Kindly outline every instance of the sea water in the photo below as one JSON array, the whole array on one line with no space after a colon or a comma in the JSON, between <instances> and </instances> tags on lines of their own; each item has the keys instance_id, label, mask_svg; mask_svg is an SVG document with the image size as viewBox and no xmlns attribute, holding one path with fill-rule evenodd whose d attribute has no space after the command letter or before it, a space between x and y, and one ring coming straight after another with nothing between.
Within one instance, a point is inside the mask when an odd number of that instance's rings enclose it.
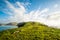
<instances>
[{"instance_id":1,"label":"sea water","mask_svg":"<svg viewBox=\"0 0 60 40\"><path fill-rule=\"evenodd\" d=\"M9 25L5 26L0 26L0 31L6 30L9 29L17 28L17 26L12 26Z\"/></svg>"}]
</instances>

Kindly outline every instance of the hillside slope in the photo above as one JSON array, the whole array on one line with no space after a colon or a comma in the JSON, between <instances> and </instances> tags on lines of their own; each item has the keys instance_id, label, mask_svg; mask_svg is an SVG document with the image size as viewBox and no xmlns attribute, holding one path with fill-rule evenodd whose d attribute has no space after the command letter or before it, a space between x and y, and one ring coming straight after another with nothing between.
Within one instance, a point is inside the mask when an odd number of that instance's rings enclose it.
<instances>
[{"instance_id":1,"label":"hillside slope","mask_svg":"<svg viewBox=\"0 0 60 40\"><path fill-rule=\"evenodd\" d=\"M52 28L37 22L26 22L25 25L19 28L7 30L0 32L0 40L60 40L60 29Z\"/></svg>"}]
</instances>

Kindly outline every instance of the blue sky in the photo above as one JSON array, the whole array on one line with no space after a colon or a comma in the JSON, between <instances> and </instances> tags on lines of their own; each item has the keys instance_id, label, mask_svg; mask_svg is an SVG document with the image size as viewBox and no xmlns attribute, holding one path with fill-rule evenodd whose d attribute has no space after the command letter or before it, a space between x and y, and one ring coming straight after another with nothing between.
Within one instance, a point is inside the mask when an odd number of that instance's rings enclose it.
<instances>
[{"instance_id":1,"label":"blue sky","mask_svg":"<svg viewBox=\"0 0 60 40\"><path fill-rule=\"evenodd\" d=\"M60 22L59 19L60 21L60 0L0 0L0 23L14 22L18 22L29 21L36 21L44 23L48 25L49 25L58 26L56 25L60 26L60 23L57 23ZM58 22L56 22L57 20ZM51 24L52 23L54 24Z\"/></svg>"}]
</instances>

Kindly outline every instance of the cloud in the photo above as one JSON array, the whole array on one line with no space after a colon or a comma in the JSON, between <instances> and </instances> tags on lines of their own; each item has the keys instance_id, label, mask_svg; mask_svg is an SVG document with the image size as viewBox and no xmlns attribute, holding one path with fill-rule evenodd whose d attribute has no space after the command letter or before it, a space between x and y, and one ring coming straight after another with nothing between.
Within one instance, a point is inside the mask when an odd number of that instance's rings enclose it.
<instances>
[{"instance_id":1,"label":"cloud","mask_svg":"<svg viewBox=\"0 0 60 40\"><path fill-rule=\"evenodd\" d=\"M54 26L56 28L60 28L60 22L59 24L60 20L60 12L58 11L54 12L52 12L48 17L47 22L45 22L46 24L50 26Z\"/></svg>"},{"instance_id":2,"label":"cloud","mask_svg":"<svg viewBox=\"0 0 60 40\"><path fill-rule=\"evenodd\" d=\"M39 13L44 13L49 11L49 8L46 8L44 9Z\"/></svg>"},{"instance_id":3,"label":"cloud","mask_svg":"<svg viewBox=\"0 0 60 40\"><path fill-rule=\"evenodd\" d=\"M49 15L48 19L51 20L56 20L60 19L60 11L55 11L57 12L53 12Z\"/></svg>"},{"instance_id":4,"label":"cloud","mask_svg":"<svg viewBox=\"0 0 60 40\"><path fill-rule=\"evenodd\" d=\"M57 8L58 6L58 4L56 4L55 3L54 8Z\"/></svg>"},{"instance_id":5,"label":"cloud","mask_svg":"<svg viewBox=\"0 0 60 40\"><path fill-rule=\"evenodd\" d=\"M8 10L11 10L11 12L10 12L9 11L7 12L7 11L4 11L10 15L10 14L13 14L8 19L13 22L15 21L17 21L17 22L22 20L23 21L23 17L25 12L26 12L26 10L25 7L23 5L22 6L20 2L16 2L17 5L19 6L19 8L17 8L15 7L9 2L8 1L5 2L7 3ZM9 12L9 13L8 12Z\"/></svg>"},{"instance_id":6,"label":"cloud","mask_svg":"<svg viewBox=\"0 0 60 40\"><path fill-rule=\"evenodd\" d=\"M38 8L37 10L33 10L26 14L27 11L24 5L21 4L20 2L16 2L16 5L20 7L17 8L14 6L11 3L7 1L5 2L7 3L7 7L8 7L8 9L4 10L4 12L10 15L8 18L9 21L8 22L27 22L27 21L36 21L36 22L40 22L50 26L58 26L57 28L59 28L60 25L59 21L60 22L60 12L57 11L57 12L50 12L50 14L49 14L49 11L50 9L49 8L44 8L43 10L40 10L40 8ZM54 6L56 9L57 5ZM45 16L46 18L44 18ZM58 20L57 18L59 18ZM8 10L10 10L8 11ZM48 13L48 14L47 13ZM48 15L49 14L49 15ZM46 16L47 16L47 17ZM57 19L57 20L56 19Z\"/></svg>"},{"instance_id":7,"label":"cloud","mask_svg":"<svg viewBox=\"0 0 60 40\"><path fill-rule=\"evenodd\" d=\"M8 13L10 15L8 19L9 19L11 23L12 20L12 22L16 21L17 22L30 21L38 21L36 20L41 19L39 18L41 14L47 12L48 10L48 8L46 8L41 11L40 12L40 8L38 8L38 9L34 11L34 10L27 14L25 14L26 10L26 9L20 2L16 2L17 6L19 6L19 8L14 7L10 2L6 1L7 5L7 6L9 9L8 8L9 11L5 11L5 13ZM10 11L11 9L11 12L8 12Z\"/></svg>"}]
</instances>

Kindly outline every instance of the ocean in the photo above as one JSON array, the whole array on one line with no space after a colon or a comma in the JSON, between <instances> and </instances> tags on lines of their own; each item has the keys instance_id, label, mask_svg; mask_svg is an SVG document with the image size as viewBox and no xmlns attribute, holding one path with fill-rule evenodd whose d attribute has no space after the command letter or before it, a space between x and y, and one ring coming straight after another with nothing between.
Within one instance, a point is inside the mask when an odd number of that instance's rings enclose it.
<instances>
[{"instance_id":1,"label":"ocean","mask_svg":"<svg viewBox=\"0 0 60 40\"><path fill-rule=\"evenodd\" d=\"M19 28L16 26L12 26L9 25L5 26L0 26L0 31L7 30L8 29Z\"/></svg>"}]
</instances>

